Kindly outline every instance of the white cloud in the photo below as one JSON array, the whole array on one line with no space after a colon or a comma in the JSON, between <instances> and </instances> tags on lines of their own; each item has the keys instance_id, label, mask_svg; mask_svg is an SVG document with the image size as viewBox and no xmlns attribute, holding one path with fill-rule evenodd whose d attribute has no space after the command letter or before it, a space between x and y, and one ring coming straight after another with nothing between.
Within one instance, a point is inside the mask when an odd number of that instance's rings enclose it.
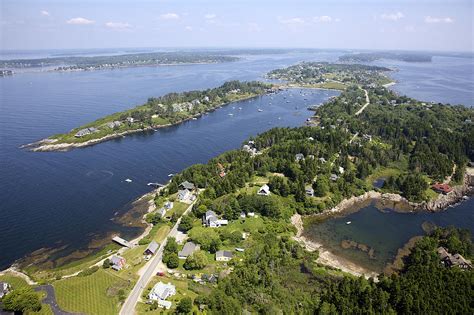
<instances>
[{"instance_id":1,"label":"white cloud","mask_svg":"<svg viewBox=\"0 0 474 315\"><path fill-rule=\"evenodd\" d=\"M450 17L436 17L426 16L424 20L426 24L427 23L453 23L454 21L455 20Z\"/></svg>"},{"instance_id":2,"label":"white cloud","mask_svg":"<svg viewBox=\"0 0 474 315\"><path fill-rule=\"evenodd\" d=\"M123 22L108 22L104 24L106 25L105 26L112 29L127 29L131 28L131 25L129 23Z\"/></svg>"},{"instance_id":3,"label":"white cloud","mask_svg":"<svg viewBox=\"0 0 474 315\"><path fill-rule=\"evenodd\" d=\"M329 16L325 15L323 16L318 16L313 18L315 19L312 19L316 22L327 23L329 23L333 21L333 18Z\"/></svg>"},{"instance_id":4,"label":"white cloud","mask_svg":"<svg viewBox=\"0 0 474 315\"><path fill-rule=\"evenodd\" d=\"M46 16L50 16L50 13L49 12L45 10L42 10L40 11L41 15Z\"/></svg>"},{"instance_id":5,"label":"white cloud","mask_svg":"<svg viewBox=\"0 0 474 315\"><path fill-rule=\"evenodd\" d=\"M412 25L406 25L408 26L404 26L406 27L404 28L406 32L411 32L409 33L415 32L415 27Z\"/></svg>"},{"instance_id":6,"label":"white cloud","mask_svg":"<svg viewBox=\"0 0 474 315\"><path fill-rule=\"evenodd\" d=\"M283 24L293 25L304 24L305 22L306 21L302 18L298 17L293 17L295 18L283 19L279 19L279 22Z\"/></svg>"},{"instance_id":7,"label":"white cloud","mask_svg":"<svg viewBox=\"0 0 474 315\"><path fill-rule=\"evenodd\" d=\"M215 14L207 14L203 17L205 17L205 19L214 19L218 16Z\"/></svg>"},{"instance_id":8,"label":"white cloud","mask_svg":"<svg viewBox=\"0 0 474 315\"><path fill-rule=\"evenodd\" d=\"M79 17L75 18L73 18L67 21L66 23L68 24L83 25L93 24L96 23L92 20L89 20L85 18Z\"/></svg>"},{"instance_id":9,"label":"white cloud","mask_svg":"<svg viewBox=\"0 0 474 315\"><path fill-rule=\"evenodd\" d=\"M187 26L186 25L185 30L190 31L194 30L193 29L191 26Z\"/></svg>"},{"instance_id":10,"label":"white cloud","mask_svg":"<svg viewBox=\"0 0 474 315\"><path fill-rule=\"evenodd\" d=\"M178 14L174 13L168 13L160 15L160 18L164 20L176 20L180 18Z\"/></svg>"},{"instance_id":11,"label":"white cloud","mask_svg":"<svg viewBox=\"0 0 474 315\"><path fill-rule=\"evenodd\" d=\"M404 18L404 14L401 12L396 12L394 13L385 13L380 16L382 19L387 20L393 21L397 21L403 18Z\"/></svg>"}]
</instances>

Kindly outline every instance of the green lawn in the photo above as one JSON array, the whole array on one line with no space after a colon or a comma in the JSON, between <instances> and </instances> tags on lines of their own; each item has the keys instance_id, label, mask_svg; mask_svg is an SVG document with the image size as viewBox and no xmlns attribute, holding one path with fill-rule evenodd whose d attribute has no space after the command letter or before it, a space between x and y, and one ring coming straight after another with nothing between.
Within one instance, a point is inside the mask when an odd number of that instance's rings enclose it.
<instances>
[{"instance_id":1,"label":"green lawn","mask_svg":"<svg viewBox=\"0 0 474 315\"><path fill-rule=\"evenodd\" d=\"M5 282L9 283L12 287L13 289L17 289L27 287L29 286L25 280L23 278L15 276L10 274L5 274L7 275L1 275L0 278L0 282Z\"/></svg>"},{"instance_id":2,"label":"green lawn","mask_svg":"<svg viewBox=\"0 0 474 315\"><path fill-rule=\"evenodd\" d=\"M188 204L177 201L174 201L174 203L173 208L166 213L166 217L170 217L175 213L181 216L184 212L190 205Z\"/></svg>"},{"instance_id":3,"label":"green lawn","mask_svg":"<svg viewBox=\"0 0 474 315\"><path fill-rule=\"evenodd\" d=\"M9 274L5 275L0 276L0 282L5 282L9 283L12 287L14 289L24 288L29 286L25 280L23 278L19 277ZM30 311L26 312L26 315L48 315L53 314L51 309L49 305L45 304L42 304L42 309L38 312L34 312ZM42 300L45 296L46 294L43 290L40 294L40 300Z\"/></svg>"},{"instance_id":4,"label":"green lawn","mask_svg":"<svg viewBox=\"0 0 474 315\"><path fill-rule=\"evenodd\" d=\"M128 291L128 282L117 276L110 270L100 269L90 276L82 277L74 277L57 281L54 285L56 291L56 295L59 306L64 310L72 312L84 313L89 315L96 314L102 315L111 314L117 314L120 306L117 292L121 289Z\"/></svg>"}]
</instances>

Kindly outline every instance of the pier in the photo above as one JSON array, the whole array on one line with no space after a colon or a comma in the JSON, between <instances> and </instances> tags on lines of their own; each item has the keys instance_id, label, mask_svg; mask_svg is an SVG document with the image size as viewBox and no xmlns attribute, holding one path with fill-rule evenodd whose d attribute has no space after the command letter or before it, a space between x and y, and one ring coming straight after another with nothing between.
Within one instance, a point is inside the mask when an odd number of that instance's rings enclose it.
<instances>
[{"instance_id":1,"label":"pier","mask_svg":"<svg viewBox=\"0 0 474 315\"><path fill-rule=\"evenodd\" d=\"M133 244L132 244L128 241L119 237L120 236L115 236L111 239L115 242L122 246L130 248L133 248Z\"/></svg>"}]
</instances>

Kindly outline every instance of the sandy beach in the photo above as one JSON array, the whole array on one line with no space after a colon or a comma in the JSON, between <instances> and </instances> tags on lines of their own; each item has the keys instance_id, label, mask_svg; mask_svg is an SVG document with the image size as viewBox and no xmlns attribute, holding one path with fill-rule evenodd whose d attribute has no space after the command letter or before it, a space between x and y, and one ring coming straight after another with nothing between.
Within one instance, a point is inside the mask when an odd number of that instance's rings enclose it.
<instances>
[{"instance_id":1,"label":"sandy beach","mask_svg":"<svg viewBox=\"0 0 474 315\"><path fill-rule=\"evenodd\" d=\"M321 264L342 270L344 272L351 274L355 276L363 276L368 279L368 278L372 278L377 282L378 273L375 272L362 267L346 259L337 256L332 253L324 248L322 244L309 239L302 235L304 230L302 218L300 214L294 214L291 218L292 224L297 228L297 232L294 238L298 242L305 247L305 249L312 252L318 250L319 252L319 256L316 262Z\"/></svg>"}]
</instances>

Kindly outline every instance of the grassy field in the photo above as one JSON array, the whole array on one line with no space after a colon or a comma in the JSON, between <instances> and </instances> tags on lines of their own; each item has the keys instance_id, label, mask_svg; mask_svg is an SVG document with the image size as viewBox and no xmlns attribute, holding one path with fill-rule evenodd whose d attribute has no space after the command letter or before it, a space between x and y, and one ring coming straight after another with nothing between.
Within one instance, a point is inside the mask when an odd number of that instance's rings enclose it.
<instances>
[{"instance_id":1,"label":"grassy field","mask_svg":"<svg viewBox=\"0 0 474 315\"><path fill-rule=\"evenodd\" d=\"M13 275L7 274L5 275L1 275L0 278L0 282L5 282L9 283L12 287L14 289L24 288L29 286L26 281L22 278Z\"/></svg>"},{"instance_id":2,"label":"grassy field","mask_svg":"<svg viewBox=\"0 0 474 315\"><path fill-rule=\"evenodd\" d=\"M0 282L5 282L9 283L12 287L14 289L16 289L30 287L24 279L13 275L7 274L5 275L0 276ZM42 308L40 311L36 312L29 311L24 314L28 315L48 315L53 314L53 313L49 305L45 304L42 304ZM40 295L40 300L42 300L46 295L47 294L43 291L39 293Z\"/></svg>"},{"instance_id":3,"label":"grassy field","mask_svg":"<svg viewBox=\"0 0 474 315\"><path fill-rule=\"evenodd\" d=\"M74 277L57 281L54 286L58 303L62 309L72 312L84 313L90 315L96 314L100 315L113 314L117 314L120 306L118 296L118 292L122 289L127 293L129 287L129 283L116 275L110 270L100 269L90 276L82 277Z\"/></svg>"},{"instance_id":4,"label":"grassy field","mask_svg":"<svg viewBox=\"0 0 474 315\"><path fill-rule=\"evenodd\" d=\"M189 206L189 204L184 203L176 201L175 200L173 208L166 213L166 217L170 217L175 213L181 216L184 212Z\"/></svg>"}]
</instances>

